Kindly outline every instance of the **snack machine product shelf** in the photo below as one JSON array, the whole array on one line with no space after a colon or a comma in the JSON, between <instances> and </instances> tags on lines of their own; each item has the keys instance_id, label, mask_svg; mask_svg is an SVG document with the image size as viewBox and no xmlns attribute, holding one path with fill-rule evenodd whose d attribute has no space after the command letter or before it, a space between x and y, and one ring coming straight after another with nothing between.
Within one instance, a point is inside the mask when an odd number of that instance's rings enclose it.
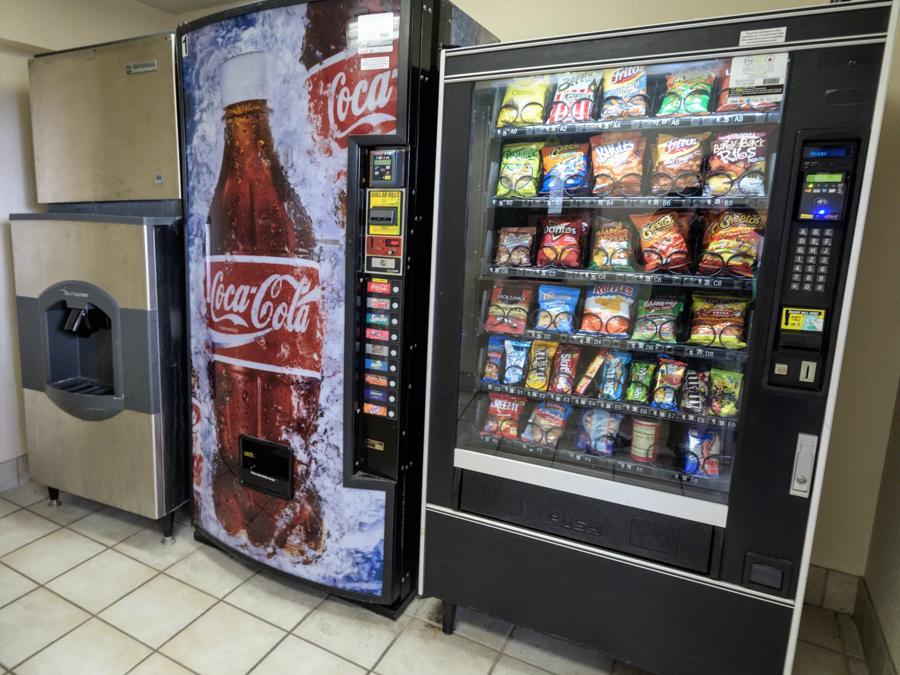
<instances>
[{"instance_id":1,"label":"snack machine product shelf","mask_svg":"<svg viewBox=\"0 0 900 675\"><path fill-rule=\"evenodd\" d=\"M483 441L497 444L496 449L536 457L568 466L575 465L595 471L606 477L610 474L640 478L651 478L699 488L705 488L719 492L727 491L730 480L727 457L719 458L721 476L707 476L699 473L695 474L688 473L660 462L641 462L630 459L627 452L608 457L599 456L575 450L557 448L555 450L544 446L482 434Z\"/></svg>"},{"instance_id":2,"label":"snack machine product shelf","mask_svg":"<svg viewBox=\"0 0 900 675\"><path fill-rule=\"evenodd\" d=\"M515 386L485 383L480 383L481 390L491 392L500 392L520 396L539 401L547 400L569 404L581 408L598 408L620 413L687 423L699 425L706 425L731 430L737 429L737 421L732 418L724 418L711 415L695 415L674 410L667 410L625 401L618 401L541 391Z\"/></svg>"},{"instance_id":3,"label":"snack machine product shelf","mask_svg":"<svg viewBox=\"0 0 900 675\"><path fill-rule=\"evenodd\" d=\"M767 123L779 123L781 119L781 111L771 112L722 113L669 117L658 117L625 119L621 118L608 120L557 124L545 124L501 127L495 130L495 135L501 137L521 137L558 136L597 133L605 131L661 129L707 127L721 127L743 125L757 125Z\"/></svg>"},{"instance_id":4,"label":"snack machine product shelf","mask_svg":"<svg viewBox=\"0 0 900 675\"><path fill-rule=\"evenodd\" d=\"M526 330L524 336L529 339L551 341L580 345L584 345L656 355L670 355L720 361L743 362L747 360L749 353L745 350L735 350L715 347L681 344L677 344L609 337L580 333L563 333L550 331Z\"/></svg>"},{"instance_id":5,"label":"snack machine product shelf","mask_svg":"<svg viewBox=\"0 0 900 675\"><path fill-rule=\"evenodd\" d=\"M574 268L574 269L547 267L515 267L492 265L487 268L491 279L496 277L542 279L557 279L569 281L582 281L587 283L606 282L616 282L633 284L718 290L753 291L754 279L741 277L710 276L667 273L624 272Z\"/></svg>"},{"instance_id":6,"label":"snack machine product shelf","mask_svg":"<svg viewBox=\"0 0 900 675\"><path fill-rule=\"evenodd\" d=\"M698 209L738 209L742 208L759 209L766 209L768 205L768 197L739 197L679 196L654 197L650 196L630 197L560 196L562 197L540 196L525 198L492 197L493 206L499 208L526 208L545 209L553 207L590 209L599 208L643 209L691 208Z\"/></svg>"}]
</instances>

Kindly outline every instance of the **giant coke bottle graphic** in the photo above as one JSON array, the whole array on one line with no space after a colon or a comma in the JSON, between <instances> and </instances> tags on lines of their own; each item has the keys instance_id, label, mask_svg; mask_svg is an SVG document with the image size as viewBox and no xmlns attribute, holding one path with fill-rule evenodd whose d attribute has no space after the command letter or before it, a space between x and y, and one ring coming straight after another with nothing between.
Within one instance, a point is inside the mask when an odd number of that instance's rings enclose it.
<instances>
[{"instance_id":1,"label":"giant coke bottle graphic","mask_svg":"<svg viewBox=\"0 0 900 675\"><path fill-rule=\"evenodd\" d=\"M310 446L318 414L324 325L313 227L306 210L289 183L275 149L269 123L266 55L262 52L250 52L230 58L222 67L221 82L225 143L219 179L210 206L207 245L207 320L213 342L212 396L217 428L217 448L212 465L212 489L216 516L229 535L245 536L251 545L263 548L271 558L281 548L299 562L311 563L324 548L325 532L319 496L309 478L314 460ZM241 434L292 447L293 500L286 500L239 485Z\"/></svg>"}]
</instances>

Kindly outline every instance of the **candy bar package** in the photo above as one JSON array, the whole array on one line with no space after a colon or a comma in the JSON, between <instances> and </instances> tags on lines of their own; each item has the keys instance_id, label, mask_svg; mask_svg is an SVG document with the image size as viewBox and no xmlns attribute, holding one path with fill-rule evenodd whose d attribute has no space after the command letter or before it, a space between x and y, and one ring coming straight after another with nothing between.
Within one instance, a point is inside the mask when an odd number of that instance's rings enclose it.
<instances>
[{"instance_id":1,"label":"candy bar package","mask_svg":"<svg viewBox=\"0 0 900 675\"><path fill-rule=\"evenodd\" d=\"M513 79L506 88L497 119L497 127L532 125L541 124L544 119L544 110L549 88L549 79L545 76L537 76Z\"/></svg>"},{"instance_id":2,"label":"candy bar package","mask_svg":"<svg viewBox=\"0 0 900 675\"><path fill-rule=\"evenodd\" d=\"M683 273L687 272L690 256L687 239L693 214L689 212L666 210L648 214L634 214L629 217L638 231L645 271L668 270Z\"/></svg>"},{"instance_id":3,"label":"candy bar package","mask_svg":"<svg viewBox=\"0 0 900 675\"><path fill-rule=\"evenodd\" d=\"M631 460L643 462L651 462L655 461L660 452L665 449L665 445L668 439L669 427L668 422L660 420L654 420L632 417L632 435L630 455Z\"/></svg>"},{"instance_id":4,"label":"candy bar package","mask_svg":"<svg viewBox=\"0 0 900 675\"><path fill-rule=\"evenodd\" d=\"M534 244L537 231L535 227L503 227L499 229L494 262L497 265L511 267L523 267L532 265Z\"/></svg>"},{"instance_id":5,"label":"candy bar package","mask_svg":"<svg viewBox=\"0 0 900 675\"><path fill-rule=\"evenodd\" d=\"M617 444L617 437L624 417L620 414L598 409L586 410L581 417L581 426L579 435L576 441L576 449L593 455L610 457L614 455Z\"/></svg>"},{"instance_id":6,"label":"candy bar package","mask_svg":"<svg viewBox=\"0 0 900 675\"><path fill-rule=\"evenodd\" d=\"M656 369L656 363L647 361L632 361L629 372L629 376L628 385L626 391L626 400L631 402L640 403L647 403L649 400L654 372Z\"/></svg>"},{"instance_id":7,"label":"candy bar package","mask_svg":"<svg viewBox=\"0 0 900 675\"><path fill-rule=\"evenodd\" d=\"M711 390L709 407L712 414L721 417L735 417L738 413L743 375L739 372L713 368L710 372Z\"/></svg>"},{"instance_id":8,"label":"candy bar package","mask_svg":"<svg viewBox=\"0 0 900 675\"><path fill-rule=\"evenodd\" d=\"M549 389L550 392L561 394L572 394L574 388L576 372L580 356L580 347L574 345L562 344L558 349L554 358Z\"/></svg>"},{"instance_id":9,"label":"candy bar package","mask_svg":"<svg viewBox=\"0 0 900 675\"><path fill-rule=\"evenodd\" d=\"M701 172L704 155L704 145L711 134L707 133L686 133L675 135L660 133L653 147L652 171L650 178L650 192L654 195L676 194L681 195L698 195L703 182Z\"/></svg>"},{"instance_id":10,"label":"candy bar package","mask_svg":"<svg viewBox=\"0 0 900 675\"><path fill-rule=\"evenodd\" d=\"M716 64L702 63L685 67L666 76L666 91L661 100L657 116L673 116L705 114L709 112L713 86L717 75Z\"/></svg>"},{"instance_id":11,"label":"candy bar package","mask_svg":"<svg viewBox=\"0 0 900 675\"><path fill-rule=\"evenodd\" d=\"M600 398L617 401L622 400L624 392L629 365L633 357L630 352L616 352L608 353L603 365L600 387Z\"/></svg>"},{"instance_id":12,"label":"candy bar package","mask_svg":"<svg viewBox=\"0 0 900 675\"><path fill-rule=\"evenodd\" d=\"M788 60L788 53L745 55L730 59L724 73L720 84L716 110L720 112L768 112L777 110L783 100Z\"/></svg>"},{"instance_id":13,"label":"candy bar package","mask_svg":"<svg viewBox=\"0 0 900 675\"><path fill-rule=\"evenodd\" d=\"M688 369L685 374L680 397L680 407L683 412L698 415L705 415L707 412L709 397L709 371L701 370Z\"/></svg>"},{"instance_id":14,"label":"candy bar package","mask_svg":"<svg viewBox=\"0 0 900 675\"><path fill-rule=\"evenodd\" d=\"M641 299L637 301L637 315L635 321L635 328L631 339L667 343L677 343L678 324L683 310L684 302L675 298L668 298L660 297L651 299Z\"/></svg>"},{"instance_id":15,"label":"candy bar package","mask_svg":"<svg viewBox=\"0 0 900 675\"><path fill-rule=\"evenodd\" d=\"M500 197L521 198L537 197L538 192L541 163L541 152L544 142L530 142L509 144L505 145L502 150L496 196Z\"/></svg>"},{"instance_id":16,"label":"candy bar package","mask_svg":"<svg viewBox=\"0 0 900 675\"><path fill-rule=\"evenodd\" d=\"M522 440L527 443L543 446L554 450L565 430L565 426L572 409L570 405L548 401L543 401L535 406L532 412L522 436Z\"/></svg>"},{"instance_id":17,"label":"candy bar package","mask_svg":"<svg viewBox=\"0 0 900 675\"><path fill-rule=\"evenodd\" d=\"M633 286L617 284L598 284L588 288L583 310L580 331L588 333L617 337L628 337L630 331L632 306L636 292Z\"/></svg>"},{"instance_id":18,"label":"candy bar package","mask_svg":"<svg viewBox=\"0 0 900 675\"><path fill-rule=\"evenodd\" d=\"M503 343L503 338L499 336L490 336L488 342L486 356L482 378L483 382L495 384L499 384L502 365L504 348Z\"/></svg>"},{"instance_id":19,"label":"candy bar package","mask_svg":"<svg viewBox=\"0 0 900 675\"><path fill-rule=\"evenodd\" d=\"M688 364L667 356L660 356L655 384L653 388L651 406L657 408L669 410L677 410L679 398Z\"/></svg>"},{"instance_id":20,"label":"candy bar package","mask_svg":"<svg viewBox=\"0 0 900 675\"><path fill-rule=\"evenodd\" d=\"M590 268L597 269L619 271L634 271L633 230L628 224L619 221L600 218L597 222L594 231L591 253Z\"/></svg>"},{"instance_id":21,"label":"candy bar package","mask_svg":"<svg viewBox=\"0 0 900 675\"><path fill-rule=\"evenodd\" d=\"M689 474L702 474L715 477L720 475L719 458L721 454L721 435L715 431L698 429L693 427L688 429L681 454L682 460L682 470Z\"/></svg>"},{"instance_id":22,"label":"candy bar package","mask_svg":"<svg viewBox=\"0 0 900 675\"><path fill-rule=\"evenodd\" d=\"M588 158L589 146L586 142L581 144L549 145L542 148L541 152L543 171L543 179L540 191L545 194L558 195L566 194L571 195L576 195L586 190L588 185Z\"/></svg>"},{"instance_id":23,"label":"candy bar package","mask_svg":"<svg viewBox=\"0 0 900 675\"><path fill-rule=\"evenodd\" d=\"M764 196L766 191L766 160L768 135L766 131L741 131L735 132L718 133L713 139L708 159L708 165L704 193L711 196Z\"/></svg>"},{"instance_id":24,"label":"candy bar package","mask_svg":"<svg viewBox=\"0 0 900 675\"><path fill-rule=\"evenodd\" d=\"M551 366L559 344L555 342L536 340L531 343L527 376L525 380L526 388L539 391L547 391L550 383Z\"/></svg>"},{"instance_id":25,"label":"candy bar package","mask_svg":"<svg viewBox=\"0 0 900 675\"><path fill-rule=\"evenodd\" d=\"M503 384L511 386L520 386L524 381L526 366L531 343L528 341L508 339L504 341L505 363L505 367L503 371Z\"/></svg>"},{"instance_id":26,"label":"candy bar package","mask_svg":"<svg viewBox=\"0 0 900 675\"><path fill-rule=\"evenodd\" d=\"M622 131L620 132L607 132L590 137L592 168L594 179L593 194L600 196L610 195L637 196L641 194L644 168L644 155L647 141L641 132Z\"/></svg>"},{"instance_id":27,"label":"candy bar package","mask_svg":"<svg viewBox=\"0 0 900 675\"><path fill-rule=\"evenodd\" d=\"M491 300L484 326L486 332L516 335L523 335L526 328L533 294L531 286L523 284L504 282L496 282L492 290Z\"/></svg>"},{"instance_id":28,"label":"candy bar package","mask_svg":"<svg viewBox=\"0 0 900 675\"><path fill-rule=\"evenodd\" d=\"M587 122L592 119L594 105L601 73L588 71L564 73L559 76L550 111L547 120L547 124L553 124Z\"/></svg>"},{"instance_id":29,"label":"candy bar package","mask_svg":"<svg viewBox=\"0 0 900 675\"><path fill-rule=\"evenodd\" d=\"M626 67L606 69L603 71L602 84L603 95L601 109L601 119L607 119L642 117L647 115L649 104L649 99L647 95L647 78L646 69L642 66L626 66Z\"/></svg>"},{"instance_id":30,"label":"candy bar package","mask_svg":"<svg viewBox=\"0 0 900 675\"><path fill-rule=\"evenodd\" d=\"M605 351L600 350L592 358L578 382L575 388L575 394L582 396L590 396L595 389L594 383L600 373L607 355Z\"/></svg>"},{"instance_id":31,"label":"candy bar package","mask_svg":"<svg viewBox=\"0 0 900 675\"><path fill-rule=\"evenodd\" d=\"M742 211L725 210L708 213L705 220L702 252L698 264L697 273L701 275L712 275L746 277L753 277L761 251L763 241L766 216L756 211L750 210Z\"/></svg>"},{"instance_id":32,"label":"candy bar package","mask_svg":"<svg viewBox=\"0 0 900 675\"><path fill-rule=\"evenodd\" d=\"M741 349L747 346L743 339L745 328L745 317L750 300L741 297L711 295L696 293L692 299L692 321L688 343L730 349Z\"/></svg>"},{"instance_id":33,"label":"candy bar package","mask_svg":"<svg viewBox=\"0 0 900 675\"><path fill-rule=\"evenodd\" d=\"M521 415L527 403L526 398L502 393L490 393L489 400L488 416L482 433L488 436L514 440L519 438L519 423Z\"/></svg>"},{"instance_id":34,"label":"candy bar package","mask_svg":"<svg viewBox=\"0 0 900 675\"><path fill-rule=\"evenodd\" d=\"M538 267L549 267L580 268L583 264L583 251L586 238L590 231L590 224L586 219L579 217L557 217L549 216L541 219L542 231L536 261Z\"/></svg>"},{"instance_id":35,"label":"candy bar package","mask_svg":"<svg viewBox=\"0 0 900 675\"><path fill-rule=\"evenodd\" d=\"M541 285L538 289L538 308L534 328L538 330L550 332L573 333L575 312L580 296L580 289L556 285Z\"/></svg>"}]
</instances>

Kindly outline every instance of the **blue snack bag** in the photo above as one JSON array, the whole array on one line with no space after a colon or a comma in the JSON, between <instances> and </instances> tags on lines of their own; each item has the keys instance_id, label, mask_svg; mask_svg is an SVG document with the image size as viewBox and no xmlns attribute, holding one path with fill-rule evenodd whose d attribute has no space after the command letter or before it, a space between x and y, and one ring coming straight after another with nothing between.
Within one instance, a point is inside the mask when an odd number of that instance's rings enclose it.
<instances>
[{"instance_id":1,"label":"blue snack bag","mask_svg":"<svg viewBox=\"0 0 900 675\"><path fill-rule=\"evenodd\" d=\"M604 364L600 385L600 397L605 399L618 401L621 400L625 389L628 367L632 359L631 352L610 352Z\"/></svg>"},{"instance_id":2,"label":"blue snack bag","mask_svg":"<svg viewBox=\"0 0 900 675\"><path fill-rule=\"evenodd\" d=\"M541 285L538 290L538 308L535 320L535 329L549 332L572 333L574 329L574 318L576 309L580 296L580 289L555 285Z\"/></svg>"}]
</instances>

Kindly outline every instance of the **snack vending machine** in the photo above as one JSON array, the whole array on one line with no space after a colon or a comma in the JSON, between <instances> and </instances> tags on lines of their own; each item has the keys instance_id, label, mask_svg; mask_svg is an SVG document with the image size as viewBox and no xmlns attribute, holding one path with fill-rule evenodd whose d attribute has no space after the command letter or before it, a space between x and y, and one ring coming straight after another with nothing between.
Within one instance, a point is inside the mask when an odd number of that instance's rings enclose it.
<instances>
[{"instance_id":1,"label":"snack vending machine","mask_svg":"<svg viewBox=\"0 0 900 675\"><path fill-rule=\"evenodd\" d=\"M894 18L890 2L853 2L777 12L449 51L443 63L430 330L422 593L445 601L445 630L451 630L458 604L592 646L642 668L666 674L790 672L825 460L884 97Z\"/></svg>"},{"instance_id":2,"label":"snack vending machine","mask_svg":"<svg viewBox=\"0 0 900 675\"><path fill-rule=\"evenodd\" d=\"M351 598L396 610L414 587L418 550L425 346L425 325L417 319L427 307L431 210L430 167L434 160L438 50L441 45L479 43L493 38L449 2L394 0L321 0L305 3L263 2L208 17L179 28L186 206L192 408L194 521L197 537L240 557Z\"/></svg>"}]
</instances>

